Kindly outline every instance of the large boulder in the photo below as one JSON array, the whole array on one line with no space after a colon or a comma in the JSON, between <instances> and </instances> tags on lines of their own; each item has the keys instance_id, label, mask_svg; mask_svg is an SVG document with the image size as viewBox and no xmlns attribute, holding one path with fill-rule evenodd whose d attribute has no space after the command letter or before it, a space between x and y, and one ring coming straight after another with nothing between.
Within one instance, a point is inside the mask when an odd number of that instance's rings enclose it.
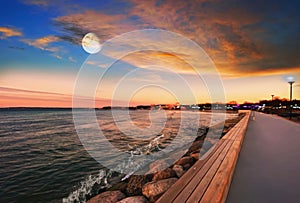
<instances>
[{"instance_id":1,"label":"large boulder","mask_svg":"<svg viewBox=\"0 0 300 203\"><path fill-rule=\"evenodd\" d=\"M124 199L126 196L120 191L107 191L100 194L99 194L87 201L87 203L115 203L119 201L120 200Z\"/></svg>"},{"instance_id":2,"label":"large boulder","mask_svg":"<svg viewBox=\"0 0 300 203\"><path fill-rule=\"evenodd\" d=\"M133 197L129 197L122 199L123 200L116 202L119 203L149 203L149 201L143 196L131 196Z\"/></svg>"},{"instance_id":3,"label":"large boulder","mask_svg":"<svg viewBox=\"0 0 300 203\"><path fill-rule=\"evenodd\" d=\"M193 158L189 156L184 156L186 157L183 157L176 162L176 163L174 164L183 166L188 165L193 165L194 161L194 159Z\"/></svg>"},{"instance_id":4,"label":"large boulder","mask_svg":"<svg viewBox=\"0 0 300 203\"><path fill-rule=\"evenodd\" d=\"M152 180L154 181L157 180L167 179L172 177L176 177L176 175L175 171L170 168L166 168L165 170L157 172L158 173L155 173Z\"/></svg>"},{"instance_id":5,"label":"large boulder","mask_svg":"<svg viewBox=\"0 0 300 203\"><path fill-rule=\"evenodd\" d=\"M109 191L114 191L119 190L124 193L126 193L127 185L128 183L123 181L121 182L119 182L115 184L110 188L106 189Z\"/></svg>"},{"instance_id":6,"label":"large boulder","mask_svg":"<svg viewBox=\"0 0 300 203\"><path fill-rule=\"evenodd\" d=\"M165 158L167 159L158 160L150 164L149 168L151 169L147 172L147 174L154 173L161 171L169 167L170 166L174 163L174 160L170 158Z\"/></svg>"},{"instance_id":7,"label":"large boulder","mask_svg":"<svg viewBox=\"0 0 300 203\"><path fill-rule=\"evenodd\" d=\"M205 137L209 129L209 127L205 126L203 126L199 128L197 134L197 140L198 140L202 139L202 141Z\"/></svg>"},{"instance_id":8,"label":"large boulder","mask_svg":"<svg viewBox=\"0 0 300 203\"><path fill-rule=\"evenodd\" d=\"M200 153L198 152L196 153L194 153L190 154L190 158L191 157L196 161L198 161L200 158Z\"/></svg>"},{"instance_id":9,"label":"large boulder","mask_svg":"<svg viewBox=\"0 0 300 203\"><path fill-rule=\"evenodd\" d=\"M197 150L201 149L202 146L204 141L202 140L197 140L199 141L194 141L190 147L189 150L190 154L191 153Z\"/></svg>"},{"instance_id":10,"label":"large boulder","mask_svg":"<svg viewBox=\"0 0 300 203\"><path fill-rule=\"evenodd\" d=\"M142 188L146 183L151 181L152 177L151 175L134 175L130 177L127 185L126 192L129 196L142 195Z\"/></svg>"},{"instance_id":11,"label":"large boulder","mask_svg":"<svg viewBox=\"0 0 300 203\"><path fill-rule=\"evenodd\" d=\"M188 163L184 165L183 164L183 168L186 172L192 165Z\"/></svg>"},{"instance_id":12,"label":"large boulder","mask_svg":"<svg viewBox=\"0 0 300 203\"><path fill-rule=\"evenodd\" d=\"M177 178L168 178L170 179L165 179L157 181L153 181L148 183L144 185L142 189L143 195L147 197L150 201L150 202L154 202L155 201L167 190L177 181Z\"/></svg>"},{"instance_id":13,"label":"large boulder","mask_svg":"<svg viewBox=\"0 0 300 203\"><path fill-rule=\"evenodd\" d=\"M184 170L182 166L180 165L176 165L176 163L173 167L173 170L176 174L179 179L184 173Z\"/></svg>"}]
</instances>

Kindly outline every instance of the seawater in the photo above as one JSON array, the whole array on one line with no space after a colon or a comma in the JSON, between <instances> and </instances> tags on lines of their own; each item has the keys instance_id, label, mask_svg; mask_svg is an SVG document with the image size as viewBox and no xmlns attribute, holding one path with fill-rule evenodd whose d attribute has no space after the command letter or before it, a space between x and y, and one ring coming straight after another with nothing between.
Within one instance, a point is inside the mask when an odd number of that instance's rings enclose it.
<instances>
[{"instance_id":1,"label":"seawater","mask_svg":"<svg viewBox=\"0 0 300 203\"><path fill-rule=\"evenodd\" d=\"M93 159L85 149L77 135L74 125L71 110L47 109L0 109L0 202L84 202L88 196L100 189L107 187L111 184L110 180L120 181L127 178L126 176L115 178L113 172L105 169L103 166ZM159 139L169 137L175 136L180 122L180 113L171 111L166 111L166 118L169 122L165 129L153 137L149 137L140 142L131 142L130 137L126 136L119 131L114 122L110 111L97 111L97 116L99 124L104 132L107 139L119 148L133 153L132 156L142 153L151 153L151 150L157 148ZM149 111L130 111L130 116L134 125L144 128L150 125ZM212 125L220 122L218 119L211 121L209 113L191 112L190 113L201 114L201 125ZM103 152L102 156L108 156L108 152ZM125 166L119 163L120 167L130 167L130 165ZM118 122L122 122L122 115ZM128 122L124 119L124 123Z\"/></svg>"}]
</instances>

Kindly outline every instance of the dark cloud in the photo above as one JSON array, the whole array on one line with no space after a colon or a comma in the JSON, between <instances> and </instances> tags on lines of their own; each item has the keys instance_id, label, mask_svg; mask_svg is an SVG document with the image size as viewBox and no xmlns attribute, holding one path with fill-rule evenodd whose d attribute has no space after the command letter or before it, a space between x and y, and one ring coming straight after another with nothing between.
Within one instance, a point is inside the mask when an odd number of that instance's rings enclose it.
<instances>
[{"instance_id":1,"label":"dark cloud","mask_svg":"<svg viewBox=\"0 0 300 203\"><path fill-rule=\"evenodd\" d=\"M80 44L82 39L84 36L86 34L90 32L90 30L84 29L80 27L75 25L74 23L70 23L64 22L55 21L54 24L62 29L62 34L56 36L62 40L69 42L73 44Z\"/></svg>"},{"instance_id":2,"label":"dark cloud","mask_svg":"<svg viewBox=\"0 0 300 203\"><path fill-rule=\"evenodd\" d=\"M25 0L22 2L29 5L42 6L40 7L45 7L49 6L49 1L45 0Z\"/></svg>"},{"instance_id":3,"label":"dark cloud","mask_svg":"<svg viewBox=\"0 0 300 203\"><path fill-rule=\"evenodd\" d=\"M19 50L21 51L24 51L26 49L23 47L10 46L7 48Z\"/></svg>"},{"instance_id":4,"label":"dark cloud","mask_svg":"<svg viewBox=\"0 0 300 203\"><path fill-rule=\"evenodd\" d=\"M124 12L112 12L112 10L87 10L77 13L72 13L59 17L54 20L64 33L59 38L74 43L79 43L84 35L88 32L95 32L101 40L106 40L119 34L137 29L150 28L157 28L164 29L176 32L188 37L196 42L204 48L214 61L219 69L224 73L248 74L250 73L259 74L268 71L273 72L291 69L299 71L300 65L300 57L298 57L298 50L300 46L300 16L299 12L300 6L298 2L294 1L287 2L279 1L246 1L230 0L226 1L214 0L184 1L161 0L155 1L147 1L131 0L129 4L124 4L122 8L116 7Z\"/></svg>"},{"instance_id":5,"label":"dark cloud","mask_svg":"<svg viewBox=\"0 0 300 203\"><path fill-rule=\"evenodd\" d=\"M96 33L99 38L103 41L111 38L119 34L130 31L135 27L129 23L132 21L123 14L109 15L99 12L92 10L86 10L85 12L79 13L62 16L54 19L54 24L58 25L62 30L64 34L59 36L73 43L78 43L86 33L91 32Z\"/></svg>"}]
</instances>

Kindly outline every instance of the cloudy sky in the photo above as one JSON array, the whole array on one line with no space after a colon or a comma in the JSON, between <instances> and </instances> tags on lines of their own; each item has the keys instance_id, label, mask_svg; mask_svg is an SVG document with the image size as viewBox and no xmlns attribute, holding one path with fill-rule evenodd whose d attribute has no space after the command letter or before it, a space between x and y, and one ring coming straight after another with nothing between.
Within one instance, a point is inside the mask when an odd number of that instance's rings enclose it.
<instances>
[{"instance_id":1,"label":"cloudy sky","mask_svg":"<svg viewBox=\"0 0 300 203\"><path fill-rule=\"evenodd\" d=\"M263 99L270 99L272 94L281 98L289 98L289 87L285 79L289 75L295 76L296 80L294 91L294 98L300 99L300 61L299 53L300 43L300 3L296 1L251 1L192 0L188 1L166 0L147 1L129 0L112 1L108 0L92 1L49 0L3 0L0 15L0 106L71 106L73 92L77 74L81 67L91 65L103 72L103 67L89 58L89 54L82 49L81 41L85 34L92 32L96 34L102 43L128 32L145 29L160 29L176 33L197 43L208 55L213 62L222 80L227 101L235 100L239 102L250 101L254 102ZM96 102L97 106L109 105L116 87L127 73L131 73L129 78L122 80L122 92L126 97L121 94L116 97L119 102L131 95L130 100L131 104L145 103L168 103L176 102L177 95L172 95L172 89L164 90L164 84L168 84L176 89L177 94L185 95L184 86L175 80L173 76L165 74L164 68L183 75L188 81L198 103L209 101L209 90L205 90L205 82L197 81L194 73L186 62L172 53L153 51L141 51L129 55L119 60L108 74L102 85L97 89ZM130 83L138 85L137 81L149 81L153 83L152 87L142 88L129 92ZM174 50L181 46L177 40L173 41L167 45L170 50ZM115 58L114 53L106 57ZM116 53L123 48L115 49ZM194 53L187 53L192 57ZM133 73L129 70L138 70Z\"/></svg>"}]
</instances>

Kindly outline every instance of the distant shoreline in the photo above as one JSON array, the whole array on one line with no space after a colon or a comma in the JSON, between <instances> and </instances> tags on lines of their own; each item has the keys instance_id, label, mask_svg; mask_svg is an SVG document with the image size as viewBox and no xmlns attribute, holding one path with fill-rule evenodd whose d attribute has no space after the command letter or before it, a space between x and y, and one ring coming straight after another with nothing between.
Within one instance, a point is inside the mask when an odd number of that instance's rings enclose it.
<instances>
[{"instance_id":1,"label":"distant shoreline","mask_svg":"<svg viewBox=\"0 0 300 203\"><path fill-rule=\"evenodd\" d=\"M1 107L0 110L72 110L72 108L66 107ZM85 109L87 108L83 108L81 109Z\"/></svg>"},{"instance_id":2,"label":"distant shoreline","mask_svg":"<svg viewBox=\"0 0 300 203\"><path fill-rule=\"evenodd\" d=\"M94 110L92 109L99 110L105 110L103 111L112 110L160 110L158 109L149 109L145 108L127 107L123 107L101 108L87 108L83 107L81 108L63 107L0 107L0 111L3 110L62 110L83 109L81 110L87 109ZM202 109L164 109L164 110L183 111L207 111L205 112L211 111L211 109L207 110ZM223 110L224 112L224 109L214 109L214 111L219 110Z\"/></svg>"}]
</instances>

